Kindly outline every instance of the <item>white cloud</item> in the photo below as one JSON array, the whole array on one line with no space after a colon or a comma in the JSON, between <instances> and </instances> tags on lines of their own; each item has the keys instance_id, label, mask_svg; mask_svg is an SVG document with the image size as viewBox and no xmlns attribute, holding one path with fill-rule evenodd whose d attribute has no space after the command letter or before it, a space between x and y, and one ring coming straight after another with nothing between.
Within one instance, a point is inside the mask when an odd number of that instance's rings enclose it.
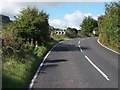
<instances>
[{"instance_id":1,"label":"white cloud","mask_svg":"<svg viewBox=\"0 0 120 90\"><path fill-rule=\"evenodd\" d=\"M92 14L90 13L85 13L84 15L85 17L92 16Z\"/></svg>"},{"instance_id":2,"label":"white cloud","mask_svg":"<svg viewBox=\"0 0 120 90\"><path fill-rule=\"evenodd\" d=\"M80 25L85 17L86 17L90 16L96 20L98 19L96 18L100 15L94 16L90 13L83 13L79 11L74 11L76 12L70 13L65 15L63 20L57 19L49 20L49 24L55 27L56 28L65 28L69 27L73 28L80 29Z\"/></svg>"},{"instance_id":3,"label":"white cloud","mask_svg":"<svg viewBox=\"0 0 120 90\"><path fill-rule=\"evenodd\" d=\"M85 17L84 14L79 11L75 11L75 12L68 14L65 15L63 20L57 19L49 20L49 23L50 25L55 27L56 28L67 28L68 27L75 28L79 29L80 27L80 23L81 25L82 21L84 18Z\"/></svg>"},{"instance_id":4,"label":"white cloud","mask_svg":"<svg viewBox=\"0 0 120 90\"><path fill-rule=\"evenodd\" d=\"M64 20L56 19L52 19L54 20L49 20L49 23L50 25L55 27L56 28L66 28L66 22Z\"/></svg>"},{"instance_id":5,"label":"white cloud","mask_svg":"<svg viewBox=\"0 0 120 90\"><path fill-rule=\"evenodd\" d=\"M50 3L42 2L0 2L0 14L3 14L8 16L12 19L14 19L14 15L15 16L20 13L18 12L22 9L20 8L24 8L28 6L33 7L35 6L36 7L39 9L41 9L41 10L45 8L46 7L50 7L61 4L64 2L58 3L60 2L53 2L55 3L51 2L52 3L48 2ZM64 17L63 19L49 19L49 24L57 28L65 28L70 27L79 29L80 27L80 25L85 17L90 16L94 17L93 18L97 20L97 17L99 16L94 16L90 13L83 13L79 11L76 11L72 13L67 13ZM2 1L4 0L0 0Z\"/></svg>"},{"instance_id":6,"label":"white cloud","mask_svg":"<svg viewBox=\"0 0 120 90\"><path fill-rule=\"evenodd\" d=\"M0 14L3 14L8 16L12 19L14 19L14 15L15 16L20 13L18 12L22 9L21 8L29 7L28 6L32 7L36 7L42 10L43 9L46 7L54 6L63 3L61 2L62 3L58 2L60 3L56 2L48 2L50 3L44 2L5 2L2 0L0 2Z\"/></svg>"},{"instance_id":7,"label":"white cloud","mask_svg":"<svg viewBox=\"0 0 120 90\"><path fill-rule=\"evenodd\" d=\"M64 18L67 24L67 27L71 27L79 29L79 26L84 18L84 14L79 11L76 11L70 14L66 14Z\"/></svg>"}]
</instances>

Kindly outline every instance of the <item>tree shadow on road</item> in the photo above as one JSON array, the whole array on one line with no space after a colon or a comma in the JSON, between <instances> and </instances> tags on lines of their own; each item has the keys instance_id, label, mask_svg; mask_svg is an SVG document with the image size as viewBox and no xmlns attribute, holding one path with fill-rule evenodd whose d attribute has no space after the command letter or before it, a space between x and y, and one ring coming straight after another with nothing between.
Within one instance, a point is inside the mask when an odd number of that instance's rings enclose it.
<instances>
[{"instance_id":1,"label":"tree shadow on road","mask_svg":"<svg viewBox=\"0 0 120 90\"><path fill-rule=\"evenodd\" d=\"M53 63L64 62L68 60L63 59L55 59L53 60L47 60L43 63Z\"/></svg>"},{"instance_id":2,"label":"tree shadow on road","mask_svg":"<svg viewBox=\"0 0 120 90\"><path fill-rule=\"evenodd\" d=\"M78 46L74 45L66 44L61 43L63 44L60 44L53 48L55 49L51 50L55 52L59 52L62 51L60 52L65 51L79 51L79 50Z\"/></svg>"},{"instance_id":3,"label":"tree shadow on road","mask_svg":"<svg viewBox=\"0 0 120 90\"><path fill-rule=\"evenodd\" d=\"M90 48L89 47L81 46L81 49L84 50L89 50Z\"/></svg>"},{"instance_id":4,"label":"tree shadow on road","mask_svg":"<svg viewBox=\"0 0 120 90\"><path fill-rule=\"evenodd\" d=\"M54 48L52 51L55 52L60 52L73 51L80 51L79 47L77 46L79 45L74 45L61 43L59 44L55 47ZM81 46L82 51L83 50L86 50L91 49L89 47Z\"/></svg>"},{"instance_id":5,"label":"tree shadow on road","mask_svg":"<svg viewBox=\"0 0 120 90\"><path fill-rule=\"evenodd\" d=\"M43 66L42 67L40 72L38 73L42 73L46 74L45 70L46 72L48 69L52 69L57 67L58 66L60 62L65 62L69 60L61 59L56 59L50 60L52 59L46 59L46 61L45 61Z\"/></svg>"}]
</instances>

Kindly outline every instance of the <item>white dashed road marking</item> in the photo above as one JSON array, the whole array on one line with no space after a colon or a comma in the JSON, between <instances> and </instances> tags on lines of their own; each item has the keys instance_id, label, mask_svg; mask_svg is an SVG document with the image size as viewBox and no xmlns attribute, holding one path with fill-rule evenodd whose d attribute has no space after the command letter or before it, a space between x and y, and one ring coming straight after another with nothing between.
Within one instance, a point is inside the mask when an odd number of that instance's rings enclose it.
<instances>
[{"instance_id":1,"label":"white dashed road marking","mask_svg":"<svg viewBox=\"0 0 120 90\"><path fill-rule=\"evenodd\" d=\"M89 58L85 55L85 58L90 62L88 63L92 64L92 66L100 72L100 74L104 75L102 76L104 77L109 81L110 80L106 74L104 73L102 73L104 72L100 70Z\"/></svg>"},{"instance_id":2,"label":"white dashed road marking","mask_svg":"<svg viewBox=\"0 0 120 90\"><path fill-rule=\"evenodd\" d=\"M107 75L94 64L88 57L88 56L85 55L85 57L92 66L103 76L106 80L110 81L110 80ZM81 50L80 42L81 41L78 42L79 44L80 51L84 53L82 49Z\"/></svg>"}]
</instances>

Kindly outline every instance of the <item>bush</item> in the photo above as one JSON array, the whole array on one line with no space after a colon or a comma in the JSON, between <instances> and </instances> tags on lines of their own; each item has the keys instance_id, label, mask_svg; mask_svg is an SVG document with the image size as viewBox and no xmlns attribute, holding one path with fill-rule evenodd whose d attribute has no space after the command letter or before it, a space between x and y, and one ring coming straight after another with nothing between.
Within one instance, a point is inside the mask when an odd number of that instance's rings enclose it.
<instances>
[{"instance_id":1,"label":"bush","mask_svg":"<svg viewBox=\"0 0 120 90\"><path fill-rule=\"evenodd\" d=\"M120 28L120 22L118 20L120 17L120 11L119 13L120 9L120 4L118 3L109 3L111 4L106 4L106 9L105 14L104 16L100 16L98 19L98 24L99 34L100 32L99 36L101 43L102 43L113 49L118 51L119 53L120 51L120 31L119 26Z\"/></svg>"}]
</instances>

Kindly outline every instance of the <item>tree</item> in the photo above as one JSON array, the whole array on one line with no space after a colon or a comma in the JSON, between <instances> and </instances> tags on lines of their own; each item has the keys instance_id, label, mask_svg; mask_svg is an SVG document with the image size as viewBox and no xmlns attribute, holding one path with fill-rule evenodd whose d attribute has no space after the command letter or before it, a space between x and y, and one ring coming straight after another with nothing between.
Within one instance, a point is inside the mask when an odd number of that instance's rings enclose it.
<instances>
[{"instance_id":1,"label":"tree","mask_svg":"<svg viewBox=\"0 0 120 90\"><path fill-rule=\"evenodd\" d=\"M68 27L67 30L66 35L71 38L77 37L78 31L77 29Z\"/></svg>"},{"instance_id":2,"label":"tree","mask_svg":"<svg viewBox=\"0 0 120 90\"><path fill-rule=\"evenodd\" d=\"M83 30L87 33L92 33L93 29L96 27L98 27L97 21L92 18L92 17L89 16L87 17L83 20L81 25L80 25L82 30Z\"/></svg>"},{"instance_id":3,"label":"tree","mask_svg":"<svg viewBox=\"0 0 120 90\"><path fill-rule=\"evenodd\" d=\"M49 31L48 16L49 18L48 14L45 14L47 13L43 11L39 12L38 9L34 8L36 7L32 8L28 7L26 8L25 8L21 10L19 15L17 16L15 21L13 21L13 26L12 24L13 28L12 26L13 29L12 29L14 33L17 37L21 37L25 39L25 40L32 39L35 41L37 40L38 41L40 42L38 43L43 42L46 40L48 40L49 35Z\"/></svg>"},{"instance_id":4,"label":"tree","mask_svg":"<svg viewBox=\"0 0 120 90\"><path fill-rule=\"evenodd\" d=\"M106 44L104 45L115 47L119 49L120 49L120 20L119 22L120 14L120 3L117 3L113 2L105 5L106 7L105 14L104 16L100 16L98 19L98 28L100 33L99 36L101 43Z\"/></svg>"}]
</instances>

